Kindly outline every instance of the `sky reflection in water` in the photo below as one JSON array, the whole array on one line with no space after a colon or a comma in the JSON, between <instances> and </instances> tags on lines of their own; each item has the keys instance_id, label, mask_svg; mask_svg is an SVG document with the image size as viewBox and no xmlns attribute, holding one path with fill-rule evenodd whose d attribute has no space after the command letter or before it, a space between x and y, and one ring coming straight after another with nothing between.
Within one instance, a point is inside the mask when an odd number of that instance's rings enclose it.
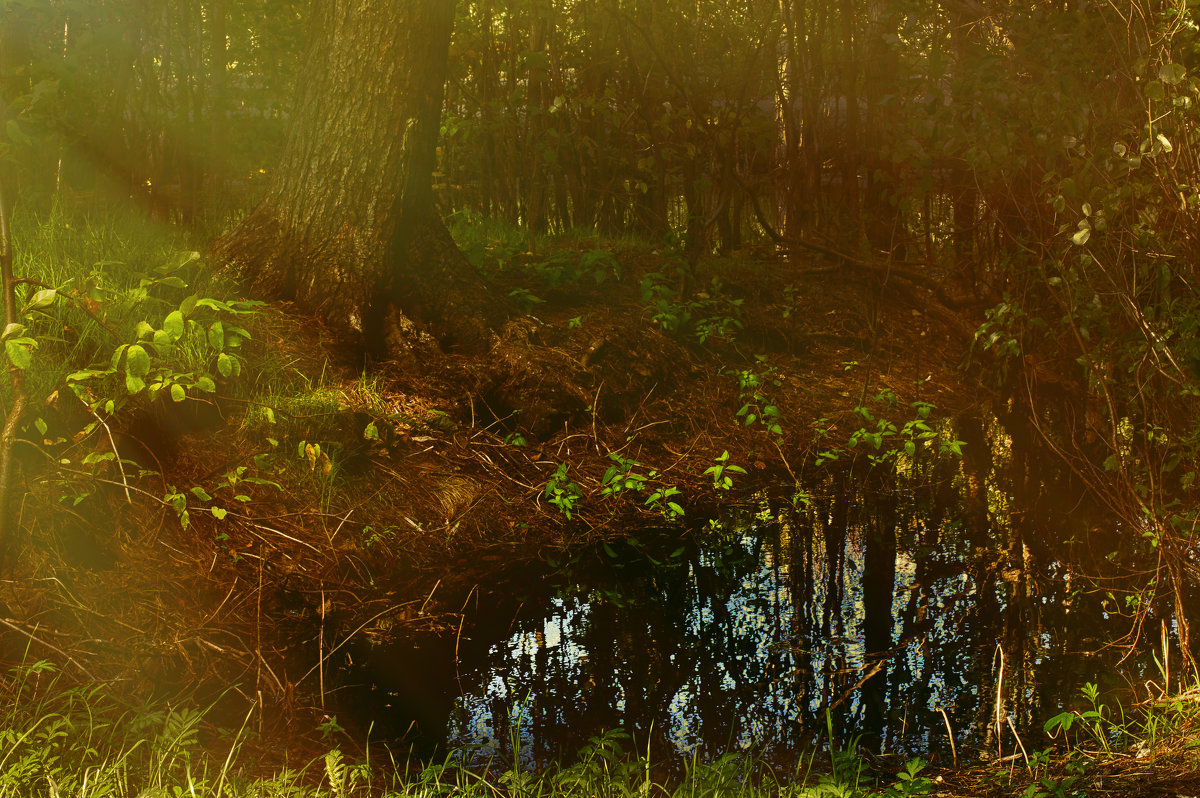
<instances>
[{"instance_id":1,"label":"sky reflection in water","mask_svg":"<svg viewBox=\"0 0 1200 798\"><path fill-rule=\"evenodd\" d=\"M527 764L543 763L573 751L601 731L622 727L633 734L639 749L711 759L726 750L754 748L782 764L806 749L826 727L825 708L830 707L840 744L857 735L870 748L904 755L950 753L942 708L955 731L960 758L997 747L988 727L993 721L999 647L1004 649L1006 707L1021 730L1036 729L1112 663L1088 654L1106 634L1102 611L1085 595L1072 595L1066 569L1054 561L1041 566L1028 562L1011 529L971 530L959 514L900 489L852 497L842 486L816 495L810 508L798 510L768 502L683 539L673 531L603 546L563 568L558 593L541 605L522 605L509 636L491 647L483 661L459 664L463 692L450 716L448 743L473 746L478 757L510 753L515 739ZM1061 534L1068 519L1056 519Z\"/></svg>"}]
</instances>

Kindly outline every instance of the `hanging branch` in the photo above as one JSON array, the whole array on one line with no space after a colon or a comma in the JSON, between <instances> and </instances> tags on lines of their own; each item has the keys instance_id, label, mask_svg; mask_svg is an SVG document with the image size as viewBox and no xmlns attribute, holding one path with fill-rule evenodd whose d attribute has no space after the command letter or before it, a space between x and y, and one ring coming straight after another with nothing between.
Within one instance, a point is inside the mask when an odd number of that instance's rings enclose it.
<instances>
[{"instance_id":1,"label":"hanging branch","mask_svg":"<svg viewBox=\"0 0 1200 798\"><path fill-rule=\"evenodd\" d=\"M28 395L22 370L10 362L9 373L12 389L12 401L0 430L0 574L5 572L8 545L12 537L11 530L14 525L11 518L12 486L14 476L14 444L18 425L28 404ZM3 293L5 332L17 322L16 293L18 282L13 276L11 233L9 222L9 208L2 174L0 174L0 279L0 289Z\"/></svg>"}]
</instances>

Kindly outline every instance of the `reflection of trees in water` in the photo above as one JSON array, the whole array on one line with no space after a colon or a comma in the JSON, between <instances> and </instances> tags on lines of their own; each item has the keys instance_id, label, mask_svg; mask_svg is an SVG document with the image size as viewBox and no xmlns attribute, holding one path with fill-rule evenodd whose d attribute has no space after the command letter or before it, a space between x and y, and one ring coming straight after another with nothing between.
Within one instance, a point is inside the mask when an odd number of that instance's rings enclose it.
<instances>
[{"instance_id":1,"label":"reflection of trees in water","mask_svg":"<svg viewBox=\"0 0 1200 798\"><path fill-rule=\"evenodd\" d=\"M993 747L995 681L992 663L997 644L1004 648L1006 705L1023 727L1033 725L1078 687L1083 659L1074 655L1086 627L1067 611L1054 586L1030 573L1021 540L1036 532L1011 522L1016 513L998 514L963 500L961 472L937 462L902 469L828 473L809 507L799 511L769 502L694 538L676 558L665 556L679 541L647 546L613 543L617 557L598 552L577 566L550 612L519 619L510 642L495 647L475 680L490 680L462 699L451 725L452 736L465 743L481 723L503 742L513 730L509 719L519 715L529 757L540 762L572 750L602 730L625 726L653 751L696 750L704 757L751 742L797 753L813 731L823 730L828 707L841 742L861 733L865 744L905 753L949 748L938 709L945 707L960 742ZM976 498L998 489L992 475L987 486L964 481Z\"/></svg>"}]
</instances>

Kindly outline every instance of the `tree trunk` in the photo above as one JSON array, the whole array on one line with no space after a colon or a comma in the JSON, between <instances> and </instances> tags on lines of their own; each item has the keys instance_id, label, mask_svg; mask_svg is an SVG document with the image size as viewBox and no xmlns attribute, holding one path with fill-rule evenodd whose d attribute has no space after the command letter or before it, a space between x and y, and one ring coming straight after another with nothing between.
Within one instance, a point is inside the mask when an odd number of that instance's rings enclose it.
<instances>
[{"instance_id":1,"label":"tree trunk","mask_svg":"<svg viewBox=\"0 0 1200 798\"><path fill-rule=\"evenodd\" d=\"M473 352L485 349L504 311L454 245L433 207L432 179L454 6L446 0L315 0L309 46L293 113L289 138L263 201L239 226L214 244L214 254L257 293L292 301L321 318L336 333L361 341L367 350L381 357L404 350L396 331L394 310L424 324L444 348Z\"/></svg>"}]
</instances>

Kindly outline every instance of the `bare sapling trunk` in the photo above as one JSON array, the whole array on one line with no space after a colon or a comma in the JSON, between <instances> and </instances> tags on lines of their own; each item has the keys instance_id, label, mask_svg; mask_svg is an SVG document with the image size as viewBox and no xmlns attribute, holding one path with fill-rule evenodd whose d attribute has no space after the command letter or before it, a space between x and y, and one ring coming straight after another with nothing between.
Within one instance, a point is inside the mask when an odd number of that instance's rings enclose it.
<instances>
[{"instance_id":1,"label":"bare sapling trunk","mask_svg":"<svg viewBox=\"0 0 1200 798\"><path fill-rule=\"evenodd\" d=\"M12 517L12 499L15 477L14 447L18 426L24 414L28 399L23 370L10 362L8 367L11 389L11 401L4 418L3 426L0 430L0 573L5 573L8 550L12 540L15 523ZM0 282L0 288L3 292L5 339L13 325L17 323L16 290L18 282L14 277L12 262L12 239L9 221L9 207L5 191L4 178L0 173Z\"/></svg>"}]
</instances>

